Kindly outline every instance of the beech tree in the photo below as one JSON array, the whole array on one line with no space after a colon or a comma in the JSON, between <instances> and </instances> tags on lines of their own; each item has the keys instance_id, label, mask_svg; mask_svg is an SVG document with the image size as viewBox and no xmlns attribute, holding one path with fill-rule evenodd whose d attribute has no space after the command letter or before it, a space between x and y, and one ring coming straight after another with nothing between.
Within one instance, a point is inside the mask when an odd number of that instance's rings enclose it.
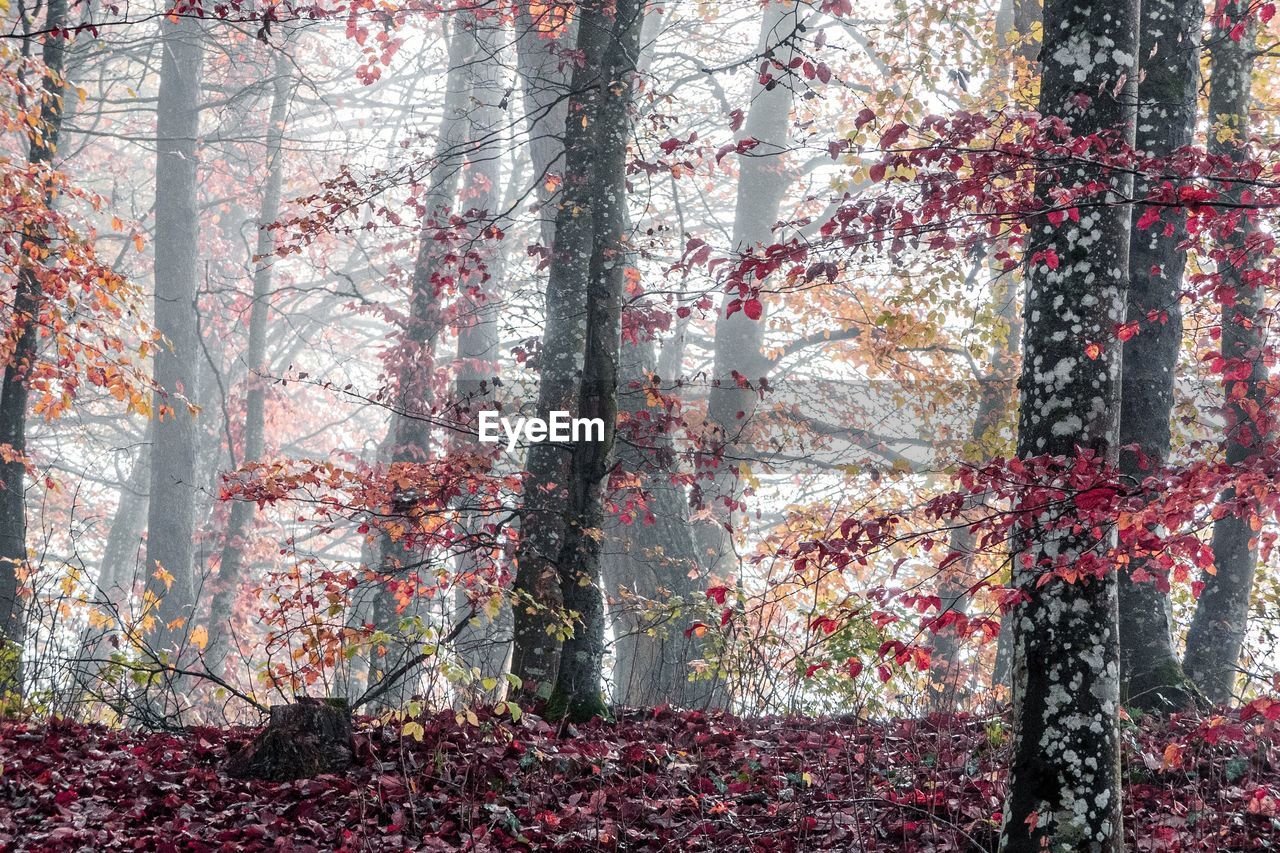
<instances>
[{"instance_id":1,"label":"beech tree","mask_svg":"<svg viewBox=\"0 0 1280 853\"><path fill-rule=\"evenodd\" d=\"M201 81L204 28L197 17L180 14L160 23L160 80L156 111L155 209L155 328L166 339L155 354L154 367L156 423L152 443L144 568L147 594L146 615L156 649L171 647L190 632L196 598L194 562L196 467L196 429L192 409L197 399L197 367L199 360L196 295L200 278L197 179L199 164Z\"/></svg>"},{"instance_id":2,"label":"beech tree","mask_svg":"<svg viewBox=\"0 0 1280 853\"><path fill-rule=\"evenodd\" d=\"M1215 234L1221 241L1215 260L1221 287L1233 296L1222 301L1221 355L1229 364L1240 366L1224 374L1223 386L1226 399L1225 461L1235 466L1252 459L1271 434L1268 373L1265 361L1265 322L1258 319L1265 297L1250 270L1259 251L1257 227L1248 211L1238 210L1227 215ZM1261 526L1256 501L1230 487L1221 495L1213 526L1214 572L1206 572L1187 640L1184 664L1187 673L1213 702L1222 703L1232 699L1248 622L1251 594L1258 561L1258 530ZM1251 95L1257 36L1257 20L1251 3L1225 2L1212 13L1209 43L1210 89L1207 111L1211 125L1207 142L1209 152L1239 166L1249 157ZM1225 203L1241 204L1248 188L1238 181L1225 192Z\"/></svg>"},{"instance_id":3,"label":"beech tree","mask_svg":"<svg viewBox=\"0 0 1280 853\"><path fill-rule=\"evenodd\" d=\"M1136 333L1124 342L1122 361L1120 444L1120 472L1137 483L1145 483L1168 463L1178 361L1183 337L1182 308L1186 221L1179 219L1168 228L1136 228L1147 208L1139 205L1134 213L1129 262L1130 283L1125 320ZM1139 56L1142 75L1138 85L1137 151L1163 158L1190 144L1197 114L1200 56L1199 35L1203 20L1202 3L1147 0L1141 7ZM1149 577L1152 565L1139 557L1121 573L1119 589L1122 692L1127 703L1150 710L1184 710L1194 699L1174 649L1167 577ZM1151 195L1155 182L1139 175L1134 189L1137 199ZM1151 479L1149 487L1159 489L1158 479Z\"/></svg>"},{"instance_id":4,"label":"beech tree","mask_svg":"<svg viewBox=\"0 0 1280 853\"><path fill-rule=\"evenodd\" d=\"M1104 554L1114 536L1062 525L1051 506L1036 505L1033 498L1018 509L1021 519L1014 548L1014 584L1026 599L1014 609L1013 698L1015 724L1009 784L1000 845L1002 851L1077 850L1122 851L1119 731L1119 657L1116 577ZM1110 465L1118 462L1121 352L1113 330L1124 321L1128 286L1130 210L1124 205L1092 207L1057 227L1047 215L1030 222L1017 451L1019 457L1048 456L1063 460L1063 475L1074 456ZM1061 119L1076 137L1097 137L1101 147L1134 143L1139 4L1049 0L1044 9L1040 113ZM1036 177L1036 193L1047 209L1053 207L1053 189L1102 181L1111 200L1131 198L1132 177L1080 162L1044 167ZM1080 577L1072 583L1050 573L1062 565L1076 564Z\"/></svg>"},{"instance_id":5,"label":"beech tree","mask_svg":"<svg viewBox=\"0 0 1280 853\"><path fill-rule=\"evenodd\" d=\"M14 340L0 387L0 446L7 447L0 462L0 694L21 690L21 660L26 621L22 590L23 577L28 574L26 490L28 390L36 364L41 318L45 300L39 268L40 252L47 248L48 236L39 225L23 230L23 241L35 247L35 256L17 270L17 287L13 299L13 327L7 332ZM37 188L45 207L53 204L55 185L43 172L50 170L57 147L63 118L64 96L62 75L68 45L58 30L68 25L68 4L63 0L51 0L47 9L42 54L44 75L34 92L39 99L38 117L28 138L27 161L45 184Z\"/></svg>"},{"instance_id":6,"label":"beech tree","mask_svg":"<svg viewBox=\"0 0 1280 853\"><path fill-rule=\"evenodd\" d=\"M293 82L293 61L282 44L275 60L264 145L265 178L257 221L258 230L252 262L253 280L247 348L243 356L248 374L240 465L254 465L263 459L265 440L265 395L268 370L267 327L270 314L276 239L271 227L280 215L285 166L283 149ZM237 501L232 505L218 564L217 586L209 605L205 659L216 670L223 669L231 646L231 617L241 580L247 540L251 535L256 506L251 501Z\"/></svg>"},{"instance_id":7,"label":"beech tree","mask_svg":"<svg viewBox=\"0 0 1280 853\"><path fill-rule=\"evenodd\" d=\"M551 412L567 391L579 417L597 418L604 423L604 440L576 442L565 467L566 522L555 565L563 604L574 620L560 654L551 699L553 712L579 721L607 712L602 693L605 617L600 581L601 496L616 428L618 367L626 260L627 197L625 171L633 74L638 58L643 4L627 2L609 8L594 4L582 6L577 38L582 61L572 76L565 139L564 189L559 200L548 282L548 326L543 337L550 345L552 310L577 329L570 342L580 342L581 349L542 363L538 411ZM546 488L535 480L525 487ZM580 314L558 314L576 307ZM523 635L516 633L517 651Z\"/></svg>"}]
</instances>

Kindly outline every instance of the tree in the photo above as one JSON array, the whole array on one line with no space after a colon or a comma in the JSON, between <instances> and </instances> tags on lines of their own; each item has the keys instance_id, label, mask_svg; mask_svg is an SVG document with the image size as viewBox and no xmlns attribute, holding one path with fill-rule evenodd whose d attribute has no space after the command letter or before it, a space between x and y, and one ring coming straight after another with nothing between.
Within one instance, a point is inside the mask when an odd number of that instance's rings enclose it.
<instances>
[{"instance_id":1,"label":"tree","mask_svg":"<svg viewBox=\"0 0 1280 853\"><path fill-rule=\"evenodd\" d=\"M6 448L0 459L0 693L22 690L20 665L26 622L22 592L23 577L27 572L26 460L29 384L36 367L41 318L45 300L38 261L47 248L50 236L39 224L22 229L22 242L33 246L33 256L19 266L13 305L13 343L0 386L0 448ZM38 119L28 138L27 162L42 183L38 188L44 207L52 207L55 185L49 175L62 125L64 96L62 73L68 44L60 30L69 24L67 0L49 0L43 49L43 77L34 94L39 98Z\"/></svg>"},{"instance_id":2,"label":"tree","mask_svg":"<svg viewBox=\"0 0 1280 853\"><path fill-rule=\"evenodd\" d=\"M244 356L247 383L241 464L252 465L262 460L265 441L265 394L268 376L267 327L271 305L276 236L271 227L279 217L285 168L283 146L293 83L293 61L283 45L277 48L265 140L265 179L257 221L258 229L253 259L252 296L247 347ZM241 500L232 504L218 565L217 588L210 603L205 660L219 675L224 668L230 647L232 609L240 587L245 551L255 515L255 503Z\"/></svg>"},{"instance_id":3,"label":"tree","mask_svg":"<svg viewBox=\"0 0 1280 853\"><path fill-rule=\"evenodd\" d=\"M1184 666L1187 674L1213 702L1222 703L1232 699L1248 620L1249 607L1258 557L1258 508L1252 497L1228 487L1214 512L1212 543L1215 570L1203 576L1204 585L1188 632ZM1269 431L1267 368L1264 359L1266 325L1257 321L1265 294L1249 274L1257 228L1252 216L1237 208L1213 233L1221 241L1215 256L1220 289L1231 295L1222 301L1221 357L1229 364L1242 366L1224 373L1227 423L1225 442L1226 463L1239 466L1254 457ZM1210 42L1209 153L1239 166L1249 158L1249 118L1257 26L1252 3L1226 1L1214 12ZM1239 204L1247 187L1237 180L1223 193L1226 204Z\"/></svg>"},{"instance_id":4,"label":"tree","mask_svg":"<svg viewBox=\"0 0 1280 853\"><path fill-rule=\"evenodd\" d=\"M555 572L564 606L574 621L560 651L549 701L551 712L577 720L608 712L600 695L604 646L604 599L600 589L601 490L607 472L617 417L617 391L623 284L626 270L626 155L630 130L631 76L636 66L643 4L627 1L611 9L597 3L580 5L577 48L582 58L572 77L565 137L565 162L548 277L548 315L540 371L539 414L560 410L604 422L603 441L577 441L568 454L555 445L543 444L544 472L556 471L564 476L558 480L537 479L531 450L525 503L561 490L565 523L559 535L536 544L556 546L554 557L534 549L536 562L527 568L523 539L516 590L527 595L533 586L520 584L528 569ZM531 673L522 640L545 645L550 637L535 638L519 618L529 604L517 598L516 654L527 668L516 676L549 676L545 669Z\"/></svg>"},{"instance_id":5,"label":"tree","mask_svg":"<svg viewBox=\"0 0 1280 853\"><path fill-rule=\"evenodd\" d=\"M199 280L199 218L197 202L203 27L198 19L188 14L168 17L161 24L160 82L156 111L155 216L155 328L166 339L155 354L154 367L156 423L153 436L145 559L147 620L154 625L153 642L158 649L171 646L188 633L197 595L194 578L194 505L196 485L196 429L190 406L196 399L199 356L196 297Z\"/></svg>"},{"instance_id":6,"label":"tree","mask_svg":"<svg viewBox=\"0 0 1280 853\"><path fill-rule=\"evenodd\" d=\"M390 431L390 468L393 479L397 469L425 462L432 456L432 427L437 398L435 386L439 337L445 328L445 302L458 274L450 259L452 219L465 163L468 112L471 106L469 65L478 59L473 17L459 14L449 35L448 71L446 76L444 110L439 126L430 177L421 206L424 212L411 279L409 307L393 364L397 371ZM395 632L402 621L412 622L415 609L403 616L397 592L402 584L416 602L416 581L427 565L417 527L417 497L413 490L396 488L391 510L396 526L381 530L381 582L372 601L373 624L380 630ZM403 648L381 660L374 649L369 664L370 686L399 671L416 656L413 644L419 639L419 626L412 625ZM402 671L398 684L382 694L379 702L395 707L412 697L418 678Z\"/></svg>"},{"instance_id":7,"label":"tree","mask_svg":"<svg viewBox=\"0 0 1280 853\"><path fill-rule=\"evenodd\" d=\"M565 132L573 92L568 75L573 66L562 61L560 54L581 30L581 15L566 24L567 8L553 5L539 8L537 15L523 8L517 20L518 69L522 81L534 183L538 193L542 244L552 252L545 298L545 321L538 356L539 373L538 412L576 410L576 379L585 342L585 330L580 322L585 313L585 285L581 282L568 289L553 276L560 251L590 257L590 226L579 218L569 220L572 234L559 234L560 212L566 204L580 206L587 201L587 188L568 185L566 161L556 173L556 166L565 156ZM567 479L568 459L561 449L535 444L528 451L520 520L521 533L512 592L513 636L511 671L527 693L547 692L554 686L560 648L556 612L562 603L554 566L564 537L564 492L554 490ZM559 208L549 203L557 198Z\"/></svg>"},{"instance_id":8,"label":"tree","mask_svg":"<svg viewBox=\"0 0 1280 853\"><path fill-rule=\"evenodd\" d=\"M1135 333L1123 345L1120 435L1121 450L1120 473L1140 484L1167 464L1171 445L1170 426L1174 403L1174 385L1183 332L1181 304L1186 257L1182 245L1187 233L1185 219L1179 217L1172 228L1157 227L1141 230L1136 226L1148 208L1140 205L1135 209L1129 261L1130 286L1125 319ZM1141 7L1139 59L1142 73L1138 88L1137 152L1154 157L1166 157L1191 143L1197 109L1202 4L1185 0L1146 0ZM1148 710L1168 711L1185 709L1194 699L1173 646L1168 578L1139 579L1152 569L1150 562L1138 556L1120 575L1119 596L1122 693L1126 702ZM1151 195L1155 179L1139 176L1134 187L1137 199Z\"/></svg>"},{"instance_id":9,"label":"tree","mask_svg":"<svg viewBox=\"0 0 1280 853\"><path fill-rule=\"evenodd\" d=\"M775 242L774 230L785 193L793 178L787 169L795 83L785 77L794 55L794 40L800 36L800 7L777 2L764 5L757 52L763 68L743 124L740 139L755 141L741 157L735 200L732 251L750 255L764 250ZM723 574L734 569L732 529L746 517L737 507L739 496L734 448L749 443L748 428L757 405L759 382L768 375L770 364L763 351L763 304L757 300L741 310L729 310L736 296L726 292L716 318L713 368L708 403L709 446L717 458L713 494L715 521L697 528L705 563Z\"/></svg>"},{"instance_id":10,"label":"tree","mask_svg":"<svg viewBox=\"0 0 1280 853\"><path fill-rule=\"evenodd\" d=\"M1116 575L1102 555L1115 536L1066 524L1032 494L1017 509L1021 522L1015 533L1013 583L1025 598L1014 611L1013 698L1015 721L1010 776L1000 847L1006 853L1043 850L1118 851L1122 849L1119 744L1119 664ZM1128 279L1130 211L1125 205L1086 207L1077 223L1067 219L1057 228L1047 214L1030 221L1017 456L1022 459L1046 456L1062 460L1059 476L1065 481L1072 457L1087 458L1092 464L1113 465L1118 461L1120 352L1114 331L1124 320ZM1048 1L1044 10L1040 114L1061 119L1076 138L1093 138L1100 149L1133 144L1135 126L1138 3ZM1100 181L1109 198L1129 199L1132 182L1122 171L1104 170L1084 160L1043 166L1036 179L1036 194L1046 211L1054 207L1054 192ZM1079 573L1072 583L1057 573L1066 565Z\"/></svg>"},{"instance_id":11,"label":"tree","mask_svg":"<svg viewBox=\"0 0 1280 853\"><path fill-rule=\"evenodd\" d=\"M460 265L455 325L457 330L455 396L459 425L451 448L464 453L471 436L463 437L481 410L492 406L496 393L501 348L499 318L502 308L507 245L499 237L510 224L502 181L506 78L500 63L501 40L508 30L497 25L483 26L477 20L474 31L477 51L467 70L472 107L467 114L467 161L463 173L459 209L467 225L466 261ZM459 501L466 511L463 520L472 543L458 555L457 613L464 619L474 608L477 612L455 643L464 662L483 686L486 679L500 679L505 672L510 649L511 611L499 578L480 543L488 520L482 508L468 507L469 495ZM487 693L497 699L504 691L501 681Z\"/></svg>"}]
</instances>

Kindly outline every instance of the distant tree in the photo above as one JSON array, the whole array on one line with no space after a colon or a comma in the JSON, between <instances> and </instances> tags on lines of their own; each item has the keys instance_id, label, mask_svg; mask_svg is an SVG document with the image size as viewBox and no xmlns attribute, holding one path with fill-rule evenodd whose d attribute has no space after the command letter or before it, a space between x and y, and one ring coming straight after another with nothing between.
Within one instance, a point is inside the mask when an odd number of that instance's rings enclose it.
<instances>
[{"instance_id":1,"label":"distant tree","mask_svg":"<svg viewBox=\"0 0 1280 853\"><path fill-rule=\"evenodd\" d=\"M268 330L276 253L276 231L270 229L280 214L285 165L284 142L293 83L293 59L286 50L287 41L277 49L270 87L271 95L264 144L264 182L257 222L257 235L252 262L252 299L249 311L248 338L244 359L247 373L242 447L238 462L242 465L252 465L262 461L265 444L265 398L268 379ZM252 501L239 500L232 504L218 563L217 586L211 600L207 623L206 663L220 676L231 648L231 623L234 603L240 588L246 548L251 535L256 506Z\"/></svg>"},{"instance_id":2,"label":"distant tree","mask_svg":"<svg viewBox=\"0 0 1280 853\"><path fill-rule=\"evenodd\" d=\"M1134 213L1129 256L1130 285L1126 321L1137 326L1135 334L1123 343L1120 446L1137 448L1120 452L1120 473L1139 483L1168 464L1175 385L1183 334L1181 302L1186 255L1182 245L1188 231L1181 217L1170 227L1136 228L1146 209L1140 205ZM1165 157L1191 143L1197 110L1203 4L1192 0L1145 0L1141 5L1140 50L1141 77L1138 86L1137 151L1155 157ZM1194 700L1173 645L1170 598L1166 578L1134 580L1134 572L1150 573L1151 563L1138 556L1120 575L1119 595L1122 691L1128 704L1154 711L1184 710ZM1139 174L1135 187L1136 198L1151 195L1156 180Z\"/></svg>"},{"instance_id":3,"label":"distant tree","mask_svg":"<svg viewBox=\"0 0 1280 853\"><path fill-rule=\"evenodd\" d=\"M1264 359L1266 324L1258 320L1266 294L1250 275L1250 265L1256 263L1258 229L1253 216L1238 208L1227 213L1213 234L1220 239L1215 254L1219 290L1231 295L1222 301L1221 357L1229 364L1242 366L1225 372L1226 416L1225 461L1238 466L1253 459L1271 431L1268 370ZM1228 702L1234 695L1258 557L1259 510L1255 499L1230 487L1221 495L1211 535L1215 570L1202 576L1204 585L1188 632L1184 665L1187 674L1213 702ZM1249 119L1257 35L1256 10L1252 3L1229 0L1214 10L1208 44L1210 82L1208 151L1238 165L1249 159L1250 124ZM1226 202L1239 205L1248 186L1236 180L1223 192Z\"/></svg>"},{"instance_id":4,"label":"distant tree","mask_svg":"<svg viewBox=\"0 0 1280 853\"><path fill-rule=\"evenodd\" d=\"M166 338L155 354L154 367L156 423L153 436L144 570L146 575L146 619L153 627L150 640L157 648L174 647L189 633L196 599L194 560L196 469L196 428L191 406L197 399L197 366L200 362L196 296L200 277L199 255L200 227L197 199L200 123L201 85L205 31L200 20L190 15L177 15L160 22L160 78L156 114L154 269L155 329Z\"/></svg>"}]
</instances>

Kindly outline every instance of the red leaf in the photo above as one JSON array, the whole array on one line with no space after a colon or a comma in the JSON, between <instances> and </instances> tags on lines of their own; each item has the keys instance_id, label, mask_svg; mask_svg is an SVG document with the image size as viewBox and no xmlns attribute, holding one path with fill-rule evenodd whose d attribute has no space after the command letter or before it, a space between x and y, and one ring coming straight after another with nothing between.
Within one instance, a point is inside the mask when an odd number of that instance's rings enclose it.
<instances>
[{"instance_id":1,"label":"red leaf","mask_svg":"<svg viewBox=\"0 0 1280 853\"><path fill-rule=\"evenodd\" d=\"M753 321L757 321L761 319L763 311L763 306L759 299L753 298L742 303L742 309L746 316Z\"/></svg>"}]
</instances>

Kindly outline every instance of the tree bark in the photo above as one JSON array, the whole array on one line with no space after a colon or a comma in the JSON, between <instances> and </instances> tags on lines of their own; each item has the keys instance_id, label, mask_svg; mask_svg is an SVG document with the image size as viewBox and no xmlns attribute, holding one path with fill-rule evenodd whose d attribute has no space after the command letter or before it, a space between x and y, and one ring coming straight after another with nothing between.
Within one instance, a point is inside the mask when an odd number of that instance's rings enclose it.
<instances>
[{"instance_id":1,"label":"tree bark","mask_svg":"<svg viewBox=\"0 0 1280 853\"><path fill-rule=\"evenodd\" d=\"M38 355L40 315L45 301L36 261L30 261L19 268L13 307L13 328L6 333L14 339L14 348L0 381L0 446L7 449L0 466L0 697L9 692L22 692L21 656L27 624L21 584L27 566L25 473L27 444L28 380ZM50 168L57 146L63 118L63 73L68 41L54 31L45 35L42 56L45 74L40 87L40 126L29 133L28 163L39 173ZM44 29L53 31L68 24L67 0L50 0ZM48 244L48 236L37 227L25 230L22 241L41 248ZM54 203L49 189L43 191L45 206Z\"/></svg>"},{"instance_id":2,"label":"tree bark","mask_svg":"<svg viewBox=\"0 0 1280 853\"><path fill-rule=\"evenodd\" d=\"M578 5L577 50L583 54L569 86L568 110L564 131L564 162L552 235L544 328L538 355L539 378L538 415L545 418L552 411L578 411L589 325L588 308L594 237L593 140L603 58L612 28L596 5ZM537 443L528 448L521 517L521 531L513 593L514 637L511 672L520 680L523 692L548 698L556 683L563 631L557 611L564 602L557 566L567 540L566 523L570 513L569 489L572 455L563 444Z\"/></svg>"},{"instance_id":3,"label":"tree bark","mask_svg":"<svg viewBox=\"0 0 1280 853\"><path fill-rule=\"evenodd\" d=\"M1121 474L1140 484L1167 464L1170 448L1175 375L1183 336L1181 300L1186 257L1178 246L1186 237L1185 218L1172 216L1172 234L1161 223L1143 232L1134 227L1130 240L1130 284L1126 319L1139 329L1123 346L1121 446L1137 445L1138 451L1121 451ZM1194 0L1142 0L1139 53L1143 74L1138 86L1137 150L1151 156L1166 156L1191 143L1196 115L1199 74L1199 34L1203 18L1203 4ZM1119 596L1122 694L1128 704L1150 711L1180 711L1196 701L1193 688L1188 684L1173 645L1170 595L1150 580L1134 581L1134 571L1151 572L1150 561L1137 557L1120 573ZM1154 182L1139 175L1134 192L1139 199L1151 193ZM1154 479L1148 484L1153 497L1160 484ZM1144 210L1134 212L1135 223Z\"/></svg>"},{"instance_id":4,"label":"tree bark","mask_svg":"<svg viewBox=\"0 0 1280 853\"><path fill-rule=\"evenodd\" d=\"M1232 700L1248 621L1248 612L1258 557L1257 534L1251 525L1259 518L1255 502L1229 488L1220 497L1222 516L1214 521L1212 538L1215 572L1207 574L1188 633L1184 666L1187 674L1212 702L1223 703ZM1221 354L1225 360L1250 362L1247 380L1225 379L1226 407L1225 457L1228 464L1239 465L1252 458L1269 428L1260 420L1267 416L1267 369L1261 357L1265 349L1266 325L1255 322L1265 295L1247 276L1247 247L1257 226L1242 212L1229 233L1221 238L1217 268L1221 288L1235 291L1234 304L1222 304ZM1249 113L1257 32L1254 7L1248 2L1229 2L1213 22L1210 45L1209 152L1239 163L1248 158ZM1239 202L1244 185L1233 181L1223 194L1226 200ZM1244 23L1244 34L1237 40L1229 36L1235 25Z\"/></svg>"},{"instance_id":5,"label":"tree bark","mask_svg":"<svg viewBox=\"0 0 1280 853\"><path fill-rule=\"evenodd\" d=\"M579 47L585 58L581 81L576 72L566 135L566 181L586 176L590 207L582 216L563 206L557 219L557 240L567 219L586 218L592 227L592 246L587 281L584 353L578 417L600 419L604 425L603 441L579 441L573 448L568 481L568 523L557 566L564 607L578 618L563 647L549 713L577 720L608 714L601 687L605 637L605 608L600 586L600 557L603 521L602 493L610 461L617 420L617 391L623 291L628 258L626 163L634 75L638 58L644 0L618 0L612 9L594 3L585 7L580 29Z\"/></svg>"},{"instance_id":6,"label":"tree bark","mask_svg":"<svg viewBox=\"0 0 1280 853\"><path fill-rule=\"evenodd\" d=\"M251 742L229 759L226 766L227 774L236 778L284 782L326 774L340 773L349 767L353 760L351 710L345 699L319 699L300 696L295 703L272 706L267 727Z\"/></svg>"},{"instance_id":7,"label":"tree bark","mask_svg":"<svg viewBox=\"0 0 1280 853\"><path fill-rule=\"evenodd\" d=\"M1046 530L1052 510L1026 505L1019 509L1029 516L1014 533L1014 584L1028 599L1014 611L1014 738L1000 846L1002 853L1037 853L1043 849L1119 853L1123 848L1121 817L1117 579L1110 569L1070 582L1044 575L1058 565L1071 565L1114 544L1114 535L1060 526ZM1113 466L1118 462L1121 351L1113 332L1124 318L1128 278L1130 210L1117 203L1087 208L1080 221L1054 228L1043 214L1029 222L1027 291L1017 457L1075 457L1078 448ZM1045 4L1040 113L1060 116L1078 137L1109 131L1131 145L1134 141L1138 0L1050 0ZM1101 181L1110 187L1113 202L1130 197L1132 178L1082 163L1043 165L1035 190L1045 208L1052 208L1052 189ZM1048 251L1057 253L1056 269L1043 260Z\"/></svg>"},{"instance_id":8,"label":"tree bark","mask_svg":"<svg viewBox=\"0 0 1280 853\"><path fill-rule=\"evenodd\" d=\"M261 461L264 451L265 392L267 381L267 332L275 259L275 232L268 229L280 216L284 166L283 143L292 88L293 61L281 46L275 62L265 143L266 177L258 219L258 231L253 261L254 268L248 339L245 357L247 391L246 396L241 465L250 465ZM224 542L220 555L216 589L209 610L205 660L218 676L223 675L230 650L231 622L256 508L254 501L237 500L231 505Z\"/></svg>"},{"instance_id":9,"label":"tree bark","mask_svg":"<svg viewBox=\"0 0 1280 853\"><path fill-rule=\"evenodd\" d=\"M151 643L158 649L174 646L189 630L195 595L193 572L196 429L186 401L196 400L197 368L201 354L197 329L197 288L199 279L197 181L203 31L199 21L186 17L161 22L161 62L156 131L157 151L155 186L155 328L166 338L154 360L156 426L152 452L145 565L147 615L155 620Z\"/></svg>"}]
</instances>

